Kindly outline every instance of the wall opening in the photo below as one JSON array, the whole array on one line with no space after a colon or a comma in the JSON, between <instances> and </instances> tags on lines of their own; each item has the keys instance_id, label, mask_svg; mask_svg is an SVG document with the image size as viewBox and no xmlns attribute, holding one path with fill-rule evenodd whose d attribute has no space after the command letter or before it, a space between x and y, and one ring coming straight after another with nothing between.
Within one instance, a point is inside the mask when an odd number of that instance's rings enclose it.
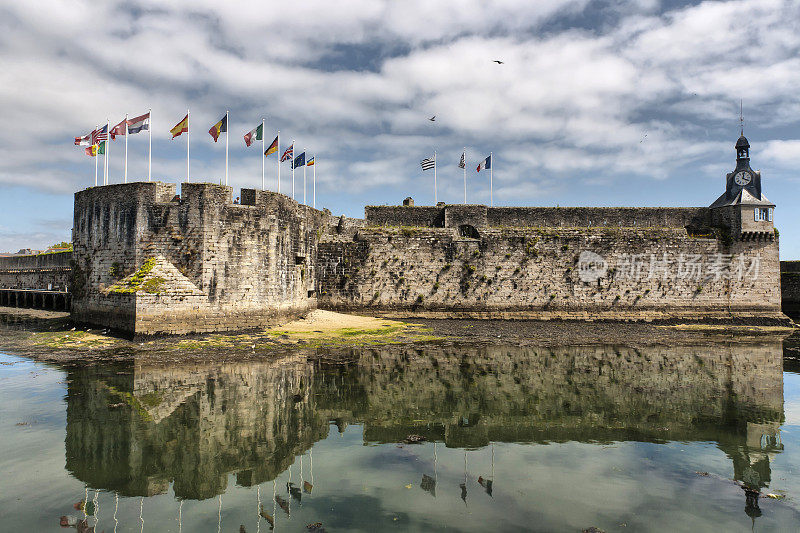
<instances>
[{"instance_id":1,"label":"wall opening","mask_svg":"<svg viewBox=\"0 0 800 533\"><path fill-rule=\"evenodd\" d=\"M462 237L477 239L481 238L480 234L475 227L467 224L459 225L459 235Z\"/></svg>"}]
</instances>

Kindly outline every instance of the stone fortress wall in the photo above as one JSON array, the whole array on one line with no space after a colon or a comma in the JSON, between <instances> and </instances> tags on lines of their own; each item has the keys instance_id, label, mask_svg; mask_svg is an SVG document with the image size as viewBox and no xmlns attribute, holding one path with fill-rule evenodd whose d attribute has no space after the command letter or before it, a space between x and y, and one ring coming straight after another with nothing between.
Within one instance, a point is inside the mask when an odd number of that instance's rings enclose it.
<instances>
[{"instance_id":1,"label":"stone fortress wall","mask_svg":"<svg viewBox=\"0 0 800 533\"><path fill-rule=\"evenodd\" d=\"M713 215L709 208L494 208L477 205L448 205L436 207L367 207L364 227L330 236L320 243L318 263L319 306L346 311L365 310L390 316L427 316L517 318L639 319L779 316L781 304L777 237L744 242L712 226Z\"/></svg>"},{"instance_id":2,"label":"stone fortress wall","mask_svg":"<svg viewBox=\"0 0 800 533\"><path fill-rule=\"evenodd\" d=\"M241 189L241 204L234 204L231 187L200 183L183 183L178 197L175 184L151 182L92 187L75 194L73 254L59 254L60 266L43 265L31 283L69 282L73 317L79 322L113 328L131 334L177 334L251 329L289 319L316 307L397 316L558 319L613 319L632 320L729 318L783 320L777 234L765 230L755 238L740 238L724 224L727 214L707 208L488 207L483 205L367 206L364 220L329 215L272 192ZM6 264L0 260L0 285L26 283L3 270Z\"/></svg>"},{"instance_id":3,"label":"stone fortress wall","mask_svg":"<svg viewBox=\"0 0 800 533\"><path fill-rule=\"evenodd\" d=\"M92 187L76 194L73 233L73 316L77 321L101 325L136 334L177 334L254 328L293 317L317 306L314 291L316 245L321 229L335 220L319 211L298 204L285 196L253 190L243 190L241 204L233 204L231 187L197 183L183 183L179 197L174 184L153 182Z\"/></svg>"},{"instance_id":4,"label":"stone fortress wall","mask_svg":"<svg viewBox=\"0 0 800 533\"><path fill-rule=\"evenodd\" d=\"M0 289L67 290L71 269L70 264L72 252L60 252L35 255L28 255L0 257Z\"/></svg>"}]
</instances>

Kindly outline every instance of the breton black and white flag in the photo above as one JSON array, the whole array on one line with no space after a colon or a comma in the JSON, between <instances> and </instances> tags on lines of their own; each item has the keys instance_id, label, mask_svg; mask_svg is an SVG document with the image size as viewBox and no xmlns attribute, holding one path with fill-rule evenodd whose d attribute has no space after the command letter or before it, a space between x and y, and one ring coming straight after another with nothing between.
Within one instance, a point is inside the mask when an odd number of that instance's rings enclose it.
<instances>
[{"instance_id":1,"label":"breton black and white flag","mask_svg":"<svg viewBox=\"0 0 800 533\"><path fill-rule=\"evenodd\" d=\"M463 151L461 156L460 161L458 165L459 168L464 169L465 169L465 165L466 163L465 158L466 160L466 155L465 151Z\"/></svg>"},{"instance_id":2,"label":"breton black and white flag","mask_svg":"<svg viewBox=\"0 0 800 533\"><path fill-rule=\"evenodd\" d=\"M435 157L431 157L429 158L423 159L420 164L421 164L422 170L424 171L435 168Z\"/></svg>"}]
</instances>

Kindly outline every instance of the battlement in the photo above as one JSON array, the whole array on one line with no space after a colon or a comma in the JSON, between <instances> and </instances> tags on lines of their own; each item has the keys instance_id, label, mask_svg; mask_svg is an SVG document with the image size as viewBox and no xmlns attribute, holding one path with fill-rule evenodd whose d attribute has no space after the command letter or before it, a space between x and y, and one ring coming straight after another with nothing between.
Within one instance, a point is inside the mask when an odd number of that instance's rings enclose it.
<instances>
[{"instance_id":1,"label":"battlement","mask_svg":"<svg viewBox=\"0 0 800 533\"><path fill-rule=\"evenodd\" d=\"M752 218L755 207L727 206L683 208L585 207L490 207L483 205L367 206L364 220L335 217L273 192L243 188L236 203L232 187L203 183L173 184L154 182L93 187L75 194L71 283L74 319L135 334L172 334L250 329L284 321L317 307L403 316L613 319L638 320L748 316L781 320L778 245L770 221L736 222L742 211ZM746 238L755 230L766 238Z\"/></svg>"},{"instance_id":2,"label":"battlement","mask_svg":"<svg viewBox=\"0 0 800 533\"><path fill-rule=\"evenodd\" d=\"M370 226L453 227L468 224L476 228L495 227L593 227L601 226L622 227L668 227L672 228L707 227L711 224L711 210L705 207L670 208L658 207L490 207L483 205L470 205L454 204L435 206L365 206L365 222Z\"/></svg>"},{"instance_id":3,"label":"battlement","mask_svg":"<svg viewBox=\"0 0 800 533\"><path fill-rule=\"evenodd\" d=\"M73 315L77 320L105 325L137 334L176 333L244 329L282 320L314 307L314 257L320 229L337 223L333 217L276 193L246 189L241 190L241 203L234 203L232 187L203 183L184 183L178 196L175 184L152 182L93 187L76 193L73 233L74 284Z\"/></svg>"}]
</instances>

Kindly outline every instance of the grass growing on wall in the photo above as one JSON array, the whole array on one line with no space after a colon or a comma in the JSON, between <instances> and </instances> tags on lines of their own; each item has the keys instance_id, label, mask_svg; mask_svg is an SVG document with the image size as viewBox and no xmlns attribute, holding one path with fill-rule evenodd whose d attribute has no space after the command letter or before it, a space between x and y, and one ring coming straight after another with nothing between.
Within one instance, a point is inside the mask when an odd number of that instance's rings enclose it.
<instances>
[{"instance_id":1,"label":"grass growing on wall","mask_svg":"<svg viewBox=\"0 0 800 533\"><path fill-rule=\"evenodd\" d=\"M156 262L156 258L149 258L143 264L135 273L128 278L117 283L109 289L109 293L120 294L131 294L142 291L152 294L158 294L163 290L163 286L166 280L161 277L154 277L145 281L145 279L151 272L155 266Z\"/></svg>"}]
</instances>

